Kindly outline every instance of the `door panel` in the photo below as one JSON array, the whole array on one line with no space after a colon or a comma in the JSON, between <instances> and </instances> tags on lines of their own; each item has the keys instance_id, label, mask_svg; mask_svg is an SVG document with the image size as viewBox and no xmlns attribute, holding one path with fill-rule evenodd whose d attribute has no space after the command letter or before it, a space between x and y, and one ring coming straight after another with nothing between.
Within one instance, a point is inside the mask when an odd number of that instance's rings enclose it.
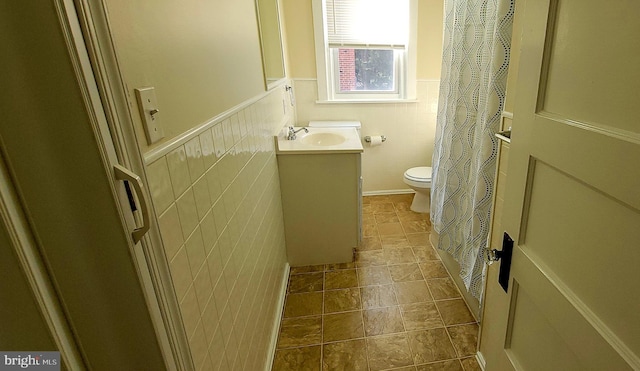
<instances>
[{"instance_id":1,"label":"door panel","mask_svg":"<svg viewBox=\"0 0 640 371\"><path fill-rule=\"evenodd\" d=\"M507 347L510 360L521 368L528 369L554 369L582 371L578 358L553 326L541 312L540 308L535 305L535 300L524 289L520 290L518 281L514 281L514 299L517 303L513 317L513 322L510 328L512 340ZM537 349L532 353L530 349ZM536 336L527 336L531 334Z\"/></svg>"},{"instance_id":2,"label":"door panel","mask_svg":"<svg viewBox=\"0 0 640 371\"><path fill-rule=\"evenodd\" d=\"M547 88L544 92L543 103L544 110L578 122L591 123L595 125L636 132L640 132L637 118L640 114L640 107L637 103L640 92L640 86L628 86L629 89L619 89L629 82L640 80L640 53L626 53L620 50L636 51L640 50L640 38L638 37L637 14L630 9L637 6L637 1L629 0L607 2L605 6L602 1L588 0L584 1L557 1L557 10L552 10L556 18L549 21L549 46L545 57L548 61ZM623 53L625 58L619 58Z\"/></svg>"},{"instance_id":3,"label":"door panel","mask_svg":"<svg viewBox=\"0 0 640 371\"><path fill-rule=\"evenodd\" d=\"M577 305L587 308L597 317L593 321L600 320L632 348L640 349L638 330L640 323L636 309L640 307L640 295L635 295L640 276L637 264L640 260L640 249L629 248L637 245L640 240L640 213L628 205L544 163L535 162L526 210L520 236L520 248L529 256L532 263L545 267L550 279L569 291L565 295L579 298Z\"/></svg>"},{"instance_id":4,"label":"door panel","mask_svg":"<svg viewBox=\"0 0 640 371\"><path fill-rule=\"evenodd\" d=\"M568 300L566 292L556 287L543 275L541 267L531 264L525 256L514 256L518 261L518 266L514 265L514 269L520 269L521 275L513 281L511 312L505 340L505 353L516 370L574 370L578 371L593 370L633 370L622 357L596 330L583 316L578 309Z\"/></svg>"},{"instance_id":5,"label":"door panel","mask_svg":"<svg viewBox=\"0 0 640 371\"><path fill-rule=\"evenodd\" d=\"M624 21L631 14L640 14L640 3L633 1L602 2L575 0L530 0L517 5L524 10L522 44L507 180L501 225L516 241L512 265L509 308L493 312L486 310L485 322L506 323L502 342L489 342L504 345L502 352L488 352L487 370L623 370L640 369L640 296L637 289L640 278L640 180L640 133L638 99L640 95L640 74L636 71L640 61L640 22Z\"/></svg>"}]
</instances>

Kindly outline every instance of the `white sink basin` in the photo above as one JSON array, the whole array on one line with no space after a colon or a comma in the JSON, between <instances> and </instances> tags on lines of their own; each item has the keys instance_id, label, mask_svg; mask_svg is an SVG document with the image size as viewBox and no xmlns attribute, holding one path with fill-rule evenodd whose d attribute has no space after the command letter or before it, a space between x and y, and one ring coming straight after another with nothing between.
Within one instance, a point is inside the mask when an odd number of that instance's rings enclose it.
<instances>
[{"instance_id":1,"label":"white sink basin","mask_svg":"<svg viewBox=\"0 0 640 371\"><path fill-rule=\"evenodd\" d=\"M275 137L276 147L277 154L311 154L334 153L359 153L363 152L362 144L357 130L352 127L340 127L330 128L308 127L308 134L303 131L299 131L295 140L286 140L287 127L284 127L280 134ZM296 126L295 130L301 129Z\"/></svg>"},{"instance_id":2,"label":"white sink basin","mask_svg":"<svg viewBox=\"0 0 640 371\"><path fill-rule=\"evenodd\" d=\"M310 133L305 135L299 139L302 143L315 146L332 146L341 144L346 141L346 137L340 134L324 132L317 132L315 133Z\"/></svg>"}]
</instances>

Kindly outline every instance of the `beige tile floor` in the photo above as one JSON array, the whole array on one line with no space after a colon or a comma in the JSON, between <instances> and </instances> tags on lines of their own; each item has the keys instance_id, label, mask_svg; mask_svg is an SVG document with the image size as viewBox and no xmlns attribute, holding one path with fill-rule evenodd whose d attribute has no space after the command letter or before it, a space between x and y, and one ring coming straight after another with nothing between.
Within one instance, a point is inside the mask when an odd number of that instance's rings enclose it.
<instances>
[{"instance_id":1,"label":"beige tile floor","mask_svg":"<svg viewBox=\"0 0 640 371\"><path fill-rule=\"evenodd\" d=\"M480 370L475 358L478 326L428 240L429 228L428 215L414 213L409 210L412 195L366 196L363 203L364 238L354 263L292 268L273 367L273 371L364 370L433 371L437 370L458 371Z\"/></svg>"}]
</instances>

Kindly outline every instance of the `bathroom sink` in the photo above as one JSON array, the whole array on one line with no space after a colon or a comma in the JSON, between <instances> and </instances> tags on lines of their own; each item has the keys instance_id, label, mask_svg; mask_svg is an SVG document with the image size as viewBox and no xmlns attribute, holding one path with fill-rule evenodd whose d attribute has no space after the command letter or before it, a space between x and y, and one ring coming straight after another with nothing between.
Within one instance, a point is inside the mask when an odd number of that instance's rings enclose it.
<instances>
[{"instance_id":1,"label":"bathroom sink","mask_svg":"<svg viewBox=\"0 0 640 371\"><path fill-rule=\"evenodd\" d=\"M315 146L331 146L341 144L346 141L346 137L340 134L324 132L318 132L316 133L311 133L304 136L300 139L302 143Z\"/></svg>"},{"instance_id":2,"label":"bathroom sink","mask_svg":"<svg viewBox=\"0 0 640 371\"><path fill-rule=\"evenodd\" d=\"M301 127L294 128L298 132L296 140L287 140L287 127L285 126L279 135L275 137L276 147L276 153L280 155L289 154L293 155L300 154L318 154L341 153L359 153L364 152L358 131L352 127L324 128L314 127L307 127L308 133L300 131Z\"/></svg>"}]
</instances>

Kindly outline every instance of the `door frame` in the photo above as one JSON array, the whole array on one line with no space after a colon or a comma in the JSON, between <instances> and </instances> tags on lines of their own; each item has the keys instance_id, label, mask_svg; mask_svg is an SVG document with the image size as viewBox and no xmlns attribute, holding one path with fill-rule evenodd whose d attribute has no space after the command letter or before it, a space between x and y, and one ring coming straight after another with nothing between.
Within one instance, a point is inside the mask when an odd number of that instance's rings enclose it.
<instances>
[{"instance_id":1,"label":"door frame","mask_svg":"<svg viewBox=\"0 0 640 371\"><path fill-rule=\"evenodd\" d=\"M142 154L139 148L129 108L125 86L118 63L118 59L110 32L108 14L103 0L55 0L58 7L62 27L67 35L69 54L77 61L77 65L81 70L76 72L87 96L87 102L91 102L93 109L95 130L102 135L95 135L99 146L110 155L119 164L139 175L144 184L148 184ZM132 255L143 289L156 334L168 368L178 370L194 370L188 339L182 321L179 304L172 283L169 265L163 250L163 246L155 213L151 211L148 222L151 226L149 231L138 244L132 243ZM144 196L152 206L149 187L142 187ZM121 214L125 225L125 215Z\"/></svg>"}]
</instances>

